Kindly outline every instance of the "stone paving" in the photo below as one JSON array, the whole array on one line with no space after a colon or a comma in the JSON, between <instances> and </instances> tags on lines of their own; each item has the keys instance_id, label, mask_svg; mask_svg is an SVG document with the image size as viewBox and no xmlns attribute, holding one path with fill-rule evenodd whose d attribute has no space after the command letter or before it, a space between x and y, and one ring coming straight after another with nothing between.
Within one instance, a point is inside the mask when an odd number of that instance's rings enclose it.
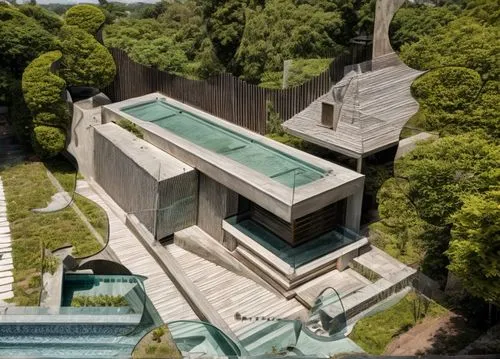
<instances>
[{"instance_id":1,"label":"stone paving","mask_svg":"<svg viewBox=\"0 0 500 359\"><path fill-rule=\"evenodd\" d=\"M9 224L7 220L7 214L5 194L4 194L2 181L0 176L0 303L5 299L11 298L13 295L13 278L12 269L13 271L12 252L10 230Z\"/></svg>"}]
</instances>

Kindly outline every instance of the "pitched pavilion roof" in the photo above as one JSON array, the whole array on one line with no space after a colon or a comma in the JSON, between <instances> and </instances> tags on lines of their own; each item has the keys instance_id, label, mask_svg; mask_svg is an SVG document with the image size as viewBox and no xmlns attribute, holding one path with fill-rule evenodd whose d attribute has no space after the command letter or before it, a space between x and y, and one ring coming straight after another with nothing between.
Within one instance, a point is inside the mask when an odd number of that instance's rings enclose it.
<instances>
[{"instance_id":1,"label":"pitched pavilion roof","mask_svg":"<svg viewBox=\"0 0 500 359\"><path fill-rule=\"evenodd\" d=\"M328 92L315 100L305 109L282 124L286 132L318 145L354 158L359 158L386 148L399 141L400 132L411 116L417 112L419 106L415 99L411 96L410 87L415 78L424 72L412 69L401 62L395 53L384 56L383 60L373 61L373 67L379 67L375 71L361 72L361 66L357 66L357 71L351 71ZM336 130L321 126L321 111L323 102L341 107L339 120Z\"/></svg>"}]
</instances>

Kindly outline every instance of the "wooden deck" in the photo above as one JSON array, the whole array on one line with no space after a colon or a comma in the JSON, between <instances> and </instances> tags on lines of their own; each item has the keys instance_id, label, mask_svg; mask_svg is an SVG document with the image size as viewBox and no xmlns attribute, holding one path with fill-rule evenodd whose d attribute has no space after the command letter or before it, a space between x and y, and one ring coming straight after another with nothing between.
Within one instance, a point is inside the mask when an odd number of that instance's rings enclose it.
<instances>
[{"instance_id":1,"label":"wooden deck","mask_svg":"<svg viewBox=\"0 0 500 359\"><path fill-rule=\"evenodd\" d=\"M167 248L189 278L199 289L213 307L225 321L236 335L248 329L249 322L235 320L234 316L237 311L243 316L271 316L283 318L298 318L306 308L294 299L288 300L266 289L250 279L237 274L183 249L175 244L168 244Z\"/></svg>"},{"instance_id":2,"label":"wooden deck","mask_svg":"<svg viewBox=\"0 0 500 359\"><path fill-rule=\"evenodd\" d=\"M359 158L378 151L398 142L402 128L419 107L418 103L411 95L410 87L415 78L424 73L408 67L398 59L397 54L392 53L376 60L378 65L385 63L385 67L372 71L361 73L350 72L326 94L316 99L308 107L285 122L283 126L286 131L313 143L354 158ZM341 106L340 116L336 129L332 129L321 126L321 111L323 102L337 107ZM332 89L344 87L346 91L342 102L335 102Z\"/></svg>"},{"instance_id":3,"label":"wooden deck","mask_svg":"<svg viewBox=\"0 0 500 359\"><path fill-rule=\"evenodd\" d=\"M179 292L176 287L157 263L128 228L124 225L125 215L121 210L104 191L95 184L93 184L92 189L86 181L78 181L77 192L100 205L106 212L109 218L110 232L110 236L108 245L119 259L121 263L127 267L132 273L145 276L148 278L145 282L146 292L164 322L176 320L197 320L197 317L185 299ZM97 191L99 194L94 191L94 187Z\"/></svg>"},{"instance_id":4,"label":"wooden deck","mask_svg":"<svg viewBox=\"0 0 500 359\"><path fill-rule=\"evenodd\" d=\"M9 223L7 217L6 201L1 178L0 179L0 304L6 299L13 297L13 284L14 280L12 272L13 268L11 239Z\"/></svg>"}]
</instances>

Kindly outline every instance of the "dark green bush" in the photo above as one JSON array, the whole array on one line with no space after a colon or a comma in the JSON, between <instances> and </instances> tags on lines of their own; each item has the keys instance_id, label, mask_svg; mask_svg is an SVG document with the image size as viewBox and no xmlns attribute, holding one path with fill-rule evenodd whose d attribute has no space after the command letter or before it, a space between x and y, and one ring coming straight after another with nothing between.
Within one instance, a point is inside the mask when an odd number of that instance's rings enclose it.
<instances>
[{"instance_id":1,"label":"dark green bush","mask_svg":"<svg viewBox=\"0 0 500 359\"><path fill-rule=\"evenodd\" d=\"M65 146L66 135L65 131L59 128L46 126L36 126L33 131L32 136L32 144L35 151L38 154L42 157L52 157L64 150Z\"/></svg>"},{"instance_id":2,"label":"dark green bush","mask_svg":"<svg viewBox=\"0 0 500 359\"><path fill-rule=\"evenodd\" d=\"M19 11L20 11L27 16L32 18L36 20L44 29L50 32L56 31L62 27L63 21L60 16L39 6L35 5L30 5L26 4L18 7Z\"/></svg>"},{"instance_id":3,"label":"dark green bush","mask_svg":"<svg viewBox=\"0 0 500 359\"><path fill-rule=\"evenodd\" d=\"M65 21L67 25L76 26L90 34L95 35L101 25L105 22L106 18L104 14L98 7L91 5L77 5L70 8L65 14Z\"/></svg>"},{"instance_id":4,"label":"dark green bush","mask_svg":"<svg viewBox=\"0 0 500 359\"><path fill-rule=\"evenodd\" d=\"M47 112L54 108L57 104L61 102L63 92L66 84L63 79L52 73L51 68L53 63L59 60L62 56L61 51L53 51L44 54L32 61L26 68L23 74L22 85L25 100L28 107L34 114L41 112Z\"/></svg>"},{"instance_id":5,"label":"dark green bush","mask_svg":"<svg viewBox=\"0 0 500 359\"><path fill-rule=\"evenodd\" d=\"M97 41L94 37L83 30L75 26L63 26L60 33L62 57L60 75L66 82L68 86L89 86L101 89L107 86L114 78L116 71L116 67L113 58L107 49Z\"/></svg>"}]
</instances>

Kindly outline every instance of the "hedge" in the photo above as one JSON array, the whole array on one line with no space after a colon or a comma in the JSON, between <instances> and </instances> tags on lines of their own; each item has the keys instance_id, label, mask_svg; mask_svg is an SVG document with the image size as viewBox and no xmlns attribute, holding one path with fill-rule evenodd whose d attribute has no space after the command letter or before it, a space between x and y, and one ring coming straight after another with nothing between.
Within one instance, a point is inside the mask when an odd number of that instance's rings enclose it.
<instances>
[{"instance_id":1,"label":"hedge","mask_svg":"<svg viewBox=\"0 0 500 359\"><path fill-rule=\"evenodd\" d=\"M32 144L34 149L36 153L42 157L52 157L64 150L65 146L66 136L66 132L60 128L45 126L35 126L32 135Z\"/></svg>"},{"instance_id":2,"label":"hedge","mask_svg":"<svg viewBox=\"0 0 500 359\"><path fill-rule=\"evenodd\" d=\"M77 5L70 8L65 14L65 20L67 25L76 26L90 34L95 35L99 29L106 19L104 14L98 7L91 5Z\"/></svg>"},{"instance_id":3,"label":"hedge","mask_svg":"<svg viewBox=\"0 0 500 359\"><path fill-rule=\"evenodd\" d=\"M63 26L60 33L61 45L63 56L61 62L61 69L60 74L65 80L68 86L89 86L102 89L112 82L116 72L116 67L112 56L109 51L92 36L83 30L75 26Z\"/></svg>"},{"instance_id":4,"label":"hedge","mask_svg":"<svg viewBox=\"0 0 500 359\"><path fill-rule=\"evenodd\" d=\"M53 51L44 54L32 61L24 71L22 81L22 88L26 104L33 116L33 131L31 137L32 144L36 153L43 157L50 157L56 155L65 148L66 136L66 129L69 117L67 106L62 96L65 90L66 82L61 78L52 72L52 65L63 57L61 51Z\"/></svg>"},{"instance_id":5,"label":"hedge","mask_svg":"<svg viewBox=\"0 0 500 359\"><path fill-rule=\"evenodd\" d=\"M64 80L51 72L51 67L53 63L61 59L62 55L61 51L53 51L41 55L30 63L24 71L22 79L22 87L26 103L28 107L33 113L46 112L53 108L59 103L66 84Z\"/></svg>"}]
</instances>

